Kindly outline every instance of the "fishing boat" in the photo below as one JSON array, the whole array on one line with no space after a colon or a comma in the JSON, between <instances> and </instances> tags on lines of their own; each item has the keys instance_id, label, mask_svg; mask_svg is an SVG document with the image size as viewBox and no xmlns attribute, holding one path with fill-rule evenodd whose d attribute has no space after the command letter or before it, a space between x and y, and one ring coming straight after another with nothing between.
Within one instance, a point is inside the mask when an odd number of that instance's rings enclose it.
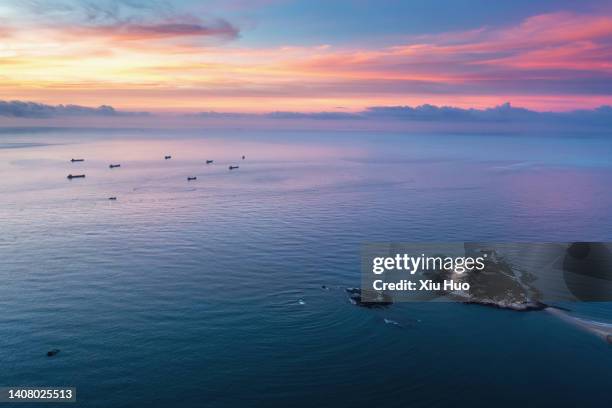
<instances>
[{"instance_id":1,"label":"fishing boat","mask_svg":"<svg viewBox=\"0 0 612 408\"><path fill-rule=\"evenodd\" d=\"M117 168L122 166L119 164L111 164L110 163L109 168L113 169L111 168Z\"/></svg>"},{"instance_id":2,"label":"fishing boat","mask_svg":"<svg viewBox=\"0 0 612 408\"><path fill-rule=\"evenodd\" d=\"M114 197L109 197L108 200L112 200L113 201L117 200L117 197L116 197L112 196Z\"/></svg>"},{"instance_id":3,"label":"fishing boat","mask_svg":"<svg viewBox=\"0 0 612 408\"><path fill-rule=\"evenodd\" d=\"M70 174L66 177L69 179L78 178L85 178L85 174L75 175Z\"/></svg>"},{"instance_id":4,"label":"fishing boat","mask_svg":"<svg viewBox=\"0 0 612 408\"><path fill-rule=\"evenodd\" d=\"M236 165L237 166L233 166L231 165L229 166L229 170L237 169L240 167Z\"/></svg>"},{"instance_id":5,"label":"fishing boat","mask_svg":"<svg viewBox=\"0 0 612 408\"><path fill-rule=\"evenodd\" d=\"M206 160L206 164L212 164L214 160Z\"/></svg>"},{"instance_id":6,"label":"fishing boat","mask_svg":"<svg viewBox=\"0 0 612 408\"><path fill-rule=\"evenodd\" d=\"M70 161L74 163L75 162L82 162L85 160L83 159L76 159L72 158Z\"/></svg>"},{"instance_id":7,"label":"fishing boat","mask_svg":"<svg viewBox=\"0 0 612 408\"><path fill-rule=\"evenodd\" d=\"M187 177L187 181L190 181L195 180L198 178L194 176L195 177Z\"/></svg>"},{"instance_id":8,"label":"fishing boat","mask_svg":"<svg viewBox=\"0 0 612 408\"><path fill-rule=\"evenodd\" d=\"M168 155L167 155L163 157L165 158L163 159L167 160L172 158L172 156Z\"/></svg>"}]
</instances>

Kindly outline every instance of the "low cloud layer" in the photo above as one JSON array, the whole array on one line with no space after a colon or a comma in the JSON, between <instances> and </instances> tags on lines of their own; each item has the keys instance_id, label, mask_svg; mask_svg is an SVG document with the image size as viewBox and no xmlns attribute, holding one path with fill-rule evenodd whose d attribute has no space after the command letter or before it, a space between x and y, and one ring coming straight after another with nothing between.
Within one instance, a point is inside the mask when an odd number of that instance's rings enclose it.
<instances>
[{"instance_id":1,"label":"low cloud layer","mask_svg":"<svg viewBox=\"0 0 612 408\"><path fill-rule=\"evenodd\" d=\"M159 114L117 110L110 106L88 107L76 105L53 105L22 101L0 101L0 126L67 126L126 127L149 128L154 127L177 128L189 127L194 128L230 128L239 127L271 129L379 130L465 132L474 131L503 132L552 131L557 133L576 131L607 133L612 125L612 106L603 106L594 109L559 112L541 112L513 106L508 103L484 109L437 106L428 104L417 106L373 106L357 112L349 112L344 110L311 112L289 111L276 111L264 113L251 113L208 111L190 114Z\"/></svg>"},{"instance_id":2,"label":"low cloud layer","mask_svg":"<svg viewBox=\"0 0 612 408\"><path fill-rule=\"evenodd\" d=\"M117 111L111 106L103 105L96 108L73 105L50 105L39 103L23 101L0 101L0 116L22 118L42 118L63 117L86 116L116 117L119 116L139 116L149 114L145 112L133 112Z\"/></svg>"},{"instance_id":3,"label":"low cloud layer","mask_svg":"<svg viewBox=\"0 0 612 408\"><path fill-rule=\"evenodd\" d=\"M540 112L512 106L509 102L492 108L480 109L471 108L467 109L449 106L438 106L427 104L414 107L408 106L374 106L357 113L327 111L317 112L304 112L278 111L262 114L249 114L214 112L202 112L191 116L203 118L230 118L259 117L273 119L348 120L386 120L424 122L484 122L488 123L501 122L544 122L548 123L561 122L568 122L599 125L606 124L612 124L612 106L603 106L590 110L577 110L565 112Z\"/></svg>"},{"instance_id":4,"label":"low cloud layer","mask_svg":"<svg viewBox=\"0 0 612 408\"><path fill-rule=\"evenodd\" d=\"M421 121L468 122L493 122L526 121L532 122L545 121L567 121L594 124L612 123L612 106L603 106L590 110L577 110L566 112L540 112L518 107L513 107L510 102L493 108L481 109L466 109L445 106L441 107L430 105L423 105L415 107L405 106L370 107L361 114L369 118L377 118Z\"/></svg>"}]
</instances>

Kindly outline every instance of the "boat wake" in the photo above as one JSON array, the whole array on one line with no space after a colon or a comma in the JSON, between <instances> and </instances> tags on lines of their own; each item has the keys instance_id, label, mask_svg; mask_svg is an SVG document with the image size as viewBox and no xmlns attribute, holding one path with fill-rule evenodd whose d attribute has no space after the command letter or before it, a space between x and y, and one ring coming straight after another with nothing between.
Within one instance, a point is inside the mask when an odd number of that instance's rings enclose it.
<instances>
[{"instance_id":1,"label":"boat wake","mask_svg":"<svg viewBox=\"0 0 612 408\"><path fill-rule=\"evenodd\" d=\"M564 321L572 325L595 335L610 344L612 344L612 323L599 322L576 317L560 309L552 307L545 308L545 310Z\"/></svg>"}]
</instances>

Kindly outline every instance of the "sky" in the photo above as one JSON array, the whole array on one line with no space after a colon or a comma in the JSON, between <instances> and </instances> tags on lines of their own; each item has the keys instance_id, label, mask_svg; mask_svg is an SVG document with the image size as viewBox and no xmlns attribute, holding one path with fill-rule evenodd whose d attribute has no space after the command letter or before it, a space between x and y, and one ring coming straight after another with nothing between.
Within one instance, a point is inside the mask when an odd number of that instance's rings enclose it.
<instances>
[{"instance_id":1,"label":"sky","mask_svg":"<svg viewBox=\"0 0 612 408\"><path fill-rule=\"evenodd\" d=\"M432 105L484 109L508 103L536 111L568 111L612 105L612 4L608 1L535 1L433 0L413 1L379 0L290 1L278 0L141 1L137 0L7 0L0 2L0 101L30 101L50 105L68 104L95 107L108 104L118 110L160 113L231 112L237 113L290 112L335 112L352 114L377 107Z\"/></svg>"}]
</instances>

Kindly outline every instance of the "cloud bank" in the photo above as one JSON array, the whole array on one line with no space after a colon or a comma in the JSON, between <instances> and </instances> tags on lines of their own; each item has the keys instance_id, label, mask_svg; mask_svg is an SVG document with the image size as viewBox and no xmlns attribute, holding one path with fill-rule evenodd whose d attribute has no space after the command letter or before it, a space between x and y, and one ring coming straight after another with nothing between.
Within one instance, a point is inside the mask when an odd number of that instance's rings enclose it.
<instances>
[{"instance_id":1,"label":"cloud bank","mask_svg":"<svg viewBox=\"0 0 612 408\"><path fill-rule=\"evenodd\" d=\"M555 134L571 132L591 132L608 134L612 124L612 106L601 106L597 108L562 112L541 112L513 106L509 103L485 109L438 106L428 104L416 106L373 106L357 112L335 111L302 112L298 111L275 111L264 113L251 113L210 111L188 114L153 113L117 110L110 106L89 107L69 104L51 105L33 102L15 101L0 101L0 127L97 127L106 128L127 127L143 129L152 128L191 128L198 129L213 128L226 129L230 128L284 130L331 130L366 131L470 132L505 133L554 132Z\"/></svg>"},{"instance_id":2,"label":"cloud bank","mask_svg":"<svg viewBox=\"0 0 612 408\"><path fill-rule=\"evenodd\" d=\"M63 117L86 116L113 117L138 116L149 115L145 112L135 112L117 111L112 106L104 105L95 108L69 104L67 105L50 105L39 103L24 101L4 101L0 100L0 116L22 118L42 118Z\"/></svg>"},{"instance_id":3,"label":"cloud bank","mask_svg":"<svg viewBox=\"0 0 612 408\"><path fill-rule=\"evenodd\" d=\"M387 120L414 122L443 122L447 123L460 122L484 122L489 123L502 122L516 122L527 123L548 122L546 123L565 122L599 125L612 124L612 107L605 105L591 110L577 110L565 112L541 112L512 106L509 102L495 107L483 109L469 108L468 109L450 106L438 106L427 104L413 107L409 106L373 106L356 113L327 111L317 112L304 112L278 111L261 114L248 114L216 112L212 111L199 113L187 116L203 118L235 118L257 117L269 119L289 120L294 119L323 120Z\"/></svg>"}]
</instances>

